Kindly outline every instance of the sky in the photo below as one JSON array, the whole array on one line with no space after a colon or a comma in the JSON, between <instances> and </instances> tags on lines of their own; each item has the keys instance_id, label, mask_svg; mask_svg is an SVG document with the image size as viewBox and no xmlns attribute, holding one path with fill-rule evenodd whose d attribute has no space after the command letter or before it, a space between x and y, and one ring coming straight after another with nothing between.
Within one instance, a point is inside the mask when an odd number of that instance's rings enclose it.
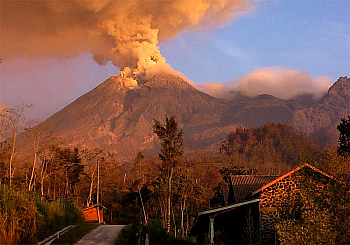
<instances>
[{"instance_id":1,"label":"sky","mask_svg":"<svg viewBox=\"0 0 350 245\"><path fill-rule=\"evenodd\" d=\"M291 95L283 95L274 90L302 90L308 87L308 91L317 90L318 95L325 92L328 87L341 76L349 76L350 66L350 0L270 0L256 3L246 11L227 20L207 28L204 19L200 28L196 25L169 34L161 30L159 34L166 33L168 37L160 37L157 44L161 55L172 68L180 72L191 80L199 87L203 84L223 84L229 87L241 83L240 88L248 95L256 88L262 88L257 93L264 91L287 100ZM103 65L96 64L96 53L92 54L83 50L66 56L54 53L49 55L38 55L38 57L22 50L20 44L16 45L16 55L3 57L0 66L0 106L14 107L24 103L33 105L26 114L30 117L43 120L64 107L111 76L119 74L120 69L112 64L125 65L118 60L112 60ZM5 54L8 46L1 41L1 53ZM18 38L26 38L25 34L19 33Z\"/></svg>"}]
</instances>

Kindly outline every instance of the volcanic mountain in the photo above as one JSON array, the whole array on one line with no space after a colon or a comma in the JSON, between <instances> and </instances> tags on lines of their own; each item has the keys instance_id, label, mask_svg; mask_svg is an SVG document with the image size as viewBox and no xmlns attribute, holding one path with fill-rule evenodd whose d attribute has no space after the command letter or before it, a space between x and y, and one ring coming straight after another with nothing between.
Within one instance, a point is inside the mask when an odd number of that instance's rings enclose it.
<instances>
[{"instance_id":1,"label":"volcanic mountain","mask_svg":"<svg viewBox=\"0 0 350 245\"><path fill-rule=\"evenodd\" d=\"M199 150L217 151L220 140L225 138L227 134L239 126L247 127L260 126L268 122L289 124L295 127L300 131L311 134L323 127L333 126L337 124L340 117L345 117L349 112L349 79L341 78L331 87L327 95L319 102L311 106L307 107L298 100L282 100L269 95L261 95L255 98L248 98L238 94L228 101L215 98L199 91L182 79L169 74L159 74L138 85L133 84L119 76L111 77L91 91L85 94L43 122L39 127L48 127L54 136L59 136L69 145L81 147L95 148L95 147L114 152L124 159L132 159L138 151L155 150L159 144L155 135L152 131L153 119L163 121L166 115L175 115L180 127L184 130L184 148L190 151ZM319 125L315 123L325 120L328 122Z\"/></svg>"}]
</instances>

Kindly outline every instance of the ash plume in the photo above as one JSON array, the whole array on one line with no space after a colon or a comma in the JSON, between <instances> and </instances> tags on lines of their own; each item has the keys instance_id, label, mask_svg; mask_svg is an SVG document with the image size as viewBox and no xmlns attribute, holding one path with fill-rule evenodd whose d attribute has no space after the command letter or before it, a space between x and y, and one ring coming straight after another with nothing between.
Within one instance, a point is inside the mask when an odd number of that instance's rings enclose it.
<instances>
[{"instance_id":1,"label":"ash plume","mask_svg":"<svg viewBox=\"0 0 350 245\"><path fill-rule=\"evenodd\" d=\"M5 101L4 103L1 99L0 102L0 112L8 107L7 106L5 103Z\"/></svg>"},{"instance_id":2,"label":"ash plume","mask_svg":"<svg viewBox=\"0 0 350 245\"><path fill-rule=\"evenodd\" d=\"M49 57L66 58L89 52L93 54L93 59L99 64L104 64L110 61L116 66L121 68L120 76L124 77L133 78L144 75L147 70L155 64L165 63L165 59L161 54L157 46L159 41L173 38L181 32L191 29L212 28L226 23L242 15L251 9L251 5L245 0L178 0L166 1L144 0L102 0L98 1L92 0L71 0L43 1L27 0L23 1L1 0L2 26L2 57L4 61L17 56L26 56L38 58Z\"/></svg>"}]
</instances>

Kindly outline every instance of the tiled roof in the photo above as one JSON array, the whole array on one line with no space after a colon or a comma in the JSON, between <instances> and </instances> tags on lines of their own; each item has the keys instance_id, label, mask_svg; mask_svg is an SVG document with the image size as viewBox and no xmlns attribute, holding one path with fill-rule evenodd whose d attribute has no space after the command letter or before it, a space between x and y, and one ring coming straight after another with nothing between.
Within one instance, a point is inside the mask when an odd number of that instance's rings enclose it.
<instances>
[{"instance_id":1,"label":"tiled roof","mask_svg":"<svg viewBox=\"0 0 350 245\"><path fill-rule=\"evenodd\" d=\"M270 182L267 182L266 185L263 185L256 190L252 193L254 195L258 193L279 181L296 172L304 168L309 168L316 172L317 172L331 179L335 179L335 177L326 173L323 171L307 163L305 163L297 167L285 174L281 176Z\"/></svg>"},{"instance_id":2,"label":"tiled roof","mask_svg":"<svg viewBox=\"0 0 350 245\"><path fill-rule=\"evenodd\" d=\"M234 191L235 201L236 203L244 201L248 196L250 194L255 191L259 189L263 186L269 183L278 178L278 176L263 176L241 175L232 175L231 178Z\"/></svg>"}]
</instances>

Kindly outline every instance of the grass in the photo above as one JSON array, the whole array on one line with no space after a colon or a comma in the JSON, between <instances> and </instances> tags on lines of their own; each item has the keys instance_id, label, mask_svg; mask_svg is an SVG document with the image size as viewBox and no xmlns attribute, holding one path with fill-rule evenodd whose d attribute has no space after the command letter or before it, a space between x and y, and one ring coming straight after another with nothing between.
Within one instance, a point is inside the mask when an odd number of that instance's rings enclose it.
<instances>
[{"instance_id":1,"label":"grass","mask_svg":"<svg viewBox=\"0 0 350 245\"><path fill-rule=\"evenodd\" d=\"M98 227L99 226L102 224L94 223L79 223L77 226L65 233L58 239L53 240L53 244L73 244L75 243L82 238L82 237Z\"/></svg>"}]
</instances>

